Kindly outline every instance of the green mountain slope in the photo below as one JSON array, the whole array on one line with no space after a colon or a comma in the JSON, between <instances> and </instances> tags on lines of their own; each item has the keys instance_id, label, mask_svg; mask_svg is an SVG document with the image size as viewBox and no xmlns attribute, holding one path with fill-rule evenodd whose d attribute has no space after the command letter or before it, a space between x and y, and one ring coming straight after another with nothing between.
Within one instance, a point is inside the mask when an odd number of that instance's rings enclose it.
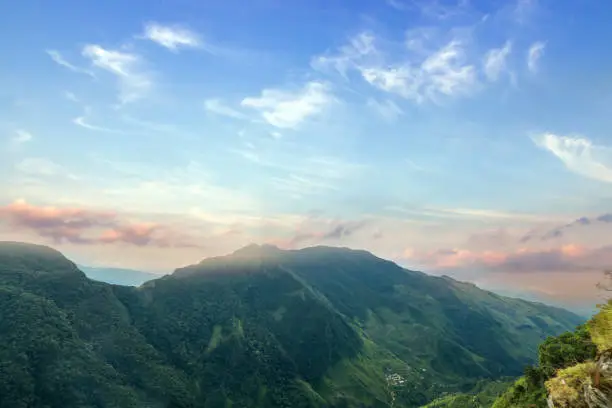
<instances>
[{"instance_id":1,"label":"green mountain slope","mask_svg":"<svg viewBox=\"0 0 612 408\"><path fill-rule=\"evenodd\" d=\"M249 246L229 256L209 259L135 288L90 281L74 264L50 248L14 243L0 243L0 383L0 407L363 407L408 407L421 405L444 393L470 389L481 379L520 374L523 364L532 362L540 339L573 328L581 319L563 310L498 296L448 278L436 278L407 270L363 251L323 247L284 252L273 247Z\"/></svg>"}]
</instances>

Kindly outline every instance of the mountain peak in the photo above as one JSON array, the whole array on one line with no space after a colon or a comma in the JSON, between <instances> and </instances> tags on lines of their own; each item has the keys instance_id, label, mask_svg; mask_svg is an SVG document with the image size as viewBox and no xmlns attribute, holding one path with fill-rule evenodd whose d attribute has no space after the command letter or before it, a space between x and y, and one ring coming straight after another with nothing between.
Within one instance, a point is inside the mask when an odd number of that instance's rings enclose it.
<instances>
[{"instance_id":1,"label":"mountain peak","mask_svg":"<svg viewBox=\"0 0 612 408\"><path fill-rule=\"evenodd\" d=\"M28 243L12 241L0 241L0 254L10 254L15 256L26 255L30 255L53 256L64 258L64 256L58 251L48 246Z\"/></svg>"},{"instance_id":2,"label":"mountain peak","mask_svg":"<svg viewBox=\"0 0 612 408\"><path fill-rule=\"evenodd\" d=\"M232 256L245 257L257 257L273 255L279 254L283 251L276 246L269 244L258 244L252 243L232 253Z\"/></svg>"},{"instance_id":3,"label":"mountain peak","mask_svg":"<svg viewBox=\"0 0 612 408\"><path fill-rule=\"evenodd\" d=\"M48 246L20 242L8 241L0 241L0 262L3 266L2 271L4 275L12 273L21 274L34 271L37 275L44 274L60 274L73 273L82 274L75 265L60 252Z\"/></svg>"}]
</instances>

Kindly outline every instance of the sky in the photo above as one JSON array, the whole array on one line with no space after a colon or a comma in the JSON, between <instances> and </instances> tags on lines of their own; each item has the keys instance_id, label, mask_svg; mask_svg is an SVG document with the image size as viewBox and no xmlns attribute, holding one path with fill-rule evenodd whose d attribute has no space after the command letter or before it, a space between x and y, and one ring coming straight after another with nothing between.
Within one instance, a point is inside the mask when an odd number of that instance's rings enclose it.
<instances>
[{"instance_id":1,"label":"sky","mask_svg":"<svg viewBox=\"0 0 612 408\"><path fill-rule=\"evenodd\" d=\"M49 244L80 264L131 268L162 273L213 256L226 254L250 243L268 243L284 248L330 245L365 249L407 267L468 280L484 287L586 308L602 300L596 286L612 259L612 55L610 51L612 3L598 0L223 0L54 1L23 0L9 4L0 16L0 239Z\"/></svg>"}]
</instances>

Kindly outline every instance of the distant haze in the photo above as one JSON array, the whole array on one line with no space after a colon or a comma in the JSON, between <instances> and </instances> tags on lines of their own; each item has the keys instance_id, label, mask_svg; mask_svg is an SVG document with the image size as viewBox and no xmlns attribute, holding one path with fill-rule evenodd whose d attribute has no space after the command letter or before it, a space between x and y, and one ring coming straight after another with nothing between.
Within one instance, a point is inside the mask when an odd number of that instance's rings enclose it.
<instances>
[{"instance_id":1,"label":"distant haze","mask_svg":"<svg viewBox=\"0 0 612 408\"><path fill-rule=\"evenodd\" d=\"M96 267L79 266L79 268L91 279L108 283L127 286L139 286L145 282L162 277L162 274L156 274L128 269Z\"/></svg>"}]
</instances>

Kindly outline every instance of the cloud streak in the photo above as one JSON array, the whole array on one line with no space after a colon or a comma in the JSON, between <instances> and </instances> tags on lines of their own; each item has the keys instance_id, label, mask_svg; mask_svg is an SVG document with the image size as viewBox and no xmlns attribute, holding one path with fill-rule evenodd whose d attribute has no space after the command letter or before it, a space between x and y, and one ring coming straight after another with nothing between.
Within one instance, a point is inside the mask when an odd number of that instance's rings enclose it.
<instances>
[{"instance_id":1,"label":"cloud streak","mask_svg":"<svg viewBox=\"0 0 612 408\"><path fill-rule=\"evenodd\" d=\"M76 66L67 61L58 51L54 50L46 50L46 52L55 63L68 69L74 72L84 74L89 76L93 78L96 78L94 73L89 70L82 68Z\"/></svg>"},{"instance_id":2,"label":"cloud streak","mask_svg":"<svg viewBox=\"0 0 612 408\"><path fill-rule=\"evenodd\" d=\"M593 144L590 140L583 137L576 137L562 136L551 133L545 133L533 138L534 142L540 147L551 153L563 163L568 170L588 178L608 183L612 183L612 151L610 148Z\"/></svg>"},{"instance_id":3,"label":"cloud streak","mask_svg":"<svg viewBox=\"0 0 612 408\"><path fill-rule=\"evenodd\" d=\"M151 75L142 69L143 61L139 55L118 50L108 49L96 44L87 44L82 51L82 55L90 60L93 65L110 73L118 78L120 86L120 91L119 98L121 103L124 104L137 100L145 96L150 90L153 84Z\"/></svg>"}]
</instances>

